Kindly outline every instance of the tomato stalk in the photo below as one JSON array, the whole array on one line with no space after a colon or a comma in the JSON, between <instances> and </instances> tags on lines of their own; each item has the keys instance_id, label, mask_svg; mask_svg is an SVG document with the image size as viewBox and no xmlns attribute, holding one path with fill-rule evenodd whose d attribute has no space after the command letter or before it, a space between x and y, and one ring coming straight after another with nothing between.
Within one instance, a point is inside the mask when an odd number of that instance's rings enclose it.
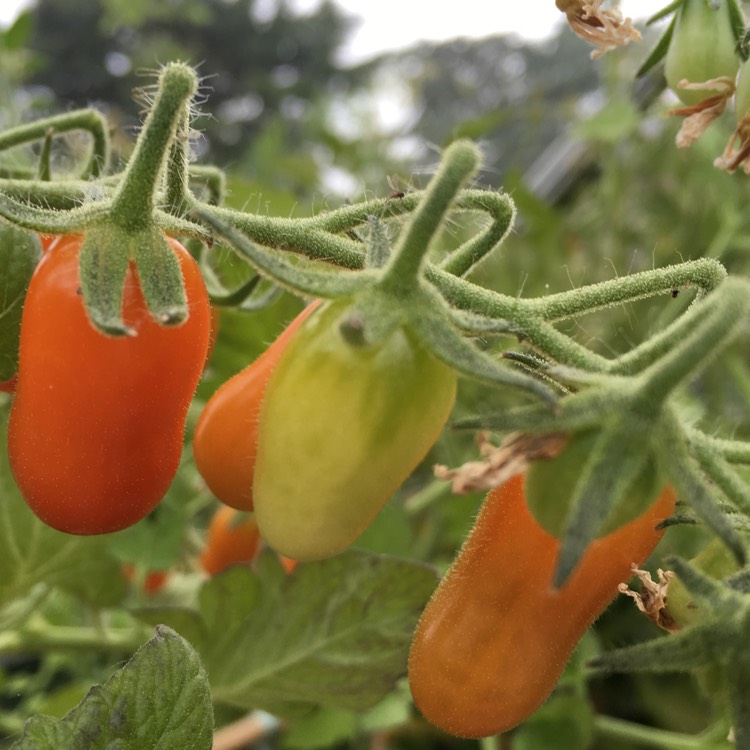
<instances>
[{"instance_id":1,"label":"tomato stalk","mask_svg":"<svg viewBox=\"0 0 750 750\"><path fill-rule=\"evenodd\" d=\"M467 141L456 141L448 147L444 153L439 170L431 181L417 208L399 238L383 276L379 283L382 288L397 297L407 298L414 290L422 276L425 258L434 237L463 184L472 177L480 165L481 156L477 147Z\"/></svg>"},{"instance_id":2,"label":"tomato stalk","mask_svg":"<svg viewBox=\"0 0 750 750\"><path fill-rule=\"evenodd\" d=\"M154 226L154 203L170 145L175 137L178 126L184 121L186 109L197 85L196 75L190 67L180 64L171 64L164 68L160 77L158 93L122 179L109 206L106 221L86 232L81 252L80 269L84 301L92 322L102 331L111 335L125 335L132 333L122 321L121 302L125 277L130 261L134 261L139 273L139 281L149 311L161 325L178 325L186 320L189 313L179 263L169 247L161 231Z\"/></svg>"},{"instance_id":3,"label":"tomato stalk","mask_svg":"<svg viewBox=\"0 0 750 750\"><path fill-rule=\"evenodd\" d=\"M47 139L50 134L59 135L79 130L90 133L92 141L92 151L89 159L78 176L84 179L91 177L95 178L105 172L109 163L109 126L104 116L95 109L82 109L71 112L42 119L6 130L0 133L0 151L30 142ZM26 188L28 192L28 182Z\"/></svg>"}]
</instances>

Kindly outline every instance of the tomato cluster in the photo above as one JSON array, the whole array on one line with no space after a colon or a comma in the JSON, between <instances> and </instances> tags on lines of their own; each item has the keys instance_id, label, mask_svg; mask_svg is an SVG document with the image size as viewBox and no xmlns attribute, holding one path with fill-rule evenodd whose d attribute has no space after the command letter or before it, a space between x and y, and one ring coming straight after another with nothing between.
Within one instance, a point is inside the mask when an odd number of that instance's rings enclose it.
<instances>
[{"instance_id":1,"label":"tomato cluster","mask_svg":"<svg viewBox=\"0 0 750 750\"><path fill-rule=\"evenodd\" d=\"M351 308L351 301L342 299L318 308L307 307L259 359L217 391L207 405L197 427L193 445L198 468L218 498L234 508L254 509L262 537L280 554L299 560L314 560L334 555L352 544L433 445L445 423L455 400L456 374L434 358L406 328L396 328L384 341L372 346L353 346L345 340L339 327Z\"/></svg>"}]
</instances>

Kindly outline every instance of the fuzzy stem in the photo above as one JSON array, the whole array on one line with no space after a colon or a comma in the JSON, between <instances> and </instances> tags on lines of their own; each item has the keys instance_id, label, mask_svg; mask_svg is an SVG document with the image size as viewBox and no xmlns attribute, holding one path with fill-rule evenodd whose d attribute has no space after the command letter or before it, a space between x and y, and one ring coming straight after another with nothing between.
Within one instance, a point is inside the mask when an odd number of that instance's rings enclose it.
<instances>
[{"instance_id":1,"label":"fuzzy stem","mask_svg":"<svg viewBox=\"0 0 750 750\"><path fill-rule=\"evenodd\" d=\"M147 227L152 221L155 195L169 151L169 147L178 126L184 117L187 104L195 92L197 81L194 71L184 64L173 63L164 68L160 78L158 94L141 133L123 179L113 200L110 215L111 221L132 232Z\"/></svg>"},{"instance_id":2,"label":"fuzzy stem","mask_svg":"<svg viewBox=\"0 0 750 750\"><path fill-rule=\"evenodd\" d=\"M453 201L464 182L474 174L480 162L480 154L476 146L467 141L458 141L451 145L445 152L440 168L428 187L423 198L405 230L400 237L382 280L383 286L401 293L412 291L419 280L430 244Z\"/></svg>"},{"instance_id":3,"label":"fuzzy stem","mask_svg":"<svg viewBox=\"0 0 750 750\"><path fill-rule=\"evenodd\" d=\"M50 131L54 134L58 134L75 130L83 130L89 132L92 138L92 153L89 165L85 171L96 177L108 167L109 151L108 123L102 114L92 109L83 109L43 119L28 124L16 127L0 133L0 151L29 142L45 139Z\"/></svg>"},{"instance_id":4,"label":"fuzzy stem","mask_svg":"<svg viewBox=\"0 0 750 750\"><path fill-rule=\"evenodd\" d=\"M697 286L702 293L707 293L715 288L726 279L727 273L723 266L715 259L705 258L664 268L641 272L565 292L528 301L526 303L530 309L548 320L553 321L574 317L610 307L614 305L646 298L671 291L688 285Z\"/></svg>"},{"instance_id":5,"label":"fuzzy stem","mask_svg":"<svg viewBox=\"0 0 750 750\"><path fill-rule=\"evenodd\" d=\"M673 339L677 342L673 347L643 373L644 385L640 390L638 400L649 412L666 399L670 393L705 363L709 357L723 347L737 332L750 307L750 284L734 277L727 280L717 292L699 306L695 306L671 327Z\"/></svg>"}]
</instances>

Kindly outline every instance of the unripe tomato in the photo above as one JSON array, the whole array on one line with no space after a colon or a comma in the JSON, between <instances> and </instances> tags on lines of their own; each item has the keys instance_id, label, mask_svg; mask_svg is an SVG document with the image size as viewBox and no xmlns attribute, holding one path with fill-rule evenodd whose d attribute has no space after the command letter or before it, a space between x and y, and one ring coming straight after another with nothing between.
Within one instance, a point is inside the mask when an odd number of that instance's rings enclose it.
<instances>
[{"instance_id":1,"label":"unripe tomato","mask_svg":"<svg viewBox=\"0 0 750 750\"><path fill-rule=\"evenodd\" d=\"M680 81L685 80L691 83L701 83L721 77L735 78L740 61L735 51L736 42L726 0L721 3L717 9L705 0L686 0L677 11L676 22L665 60L665 77L670 88L685 104L693 105L721 92L717 90L691 90L680 87Z\"/></svg>"},{"instance_id":2,"label":"unripe tomato","mask_svg":"<svg viewBox=\"0 0 750 750\"><path fill-rule=\"evenodd\" d=\"M205 572L212 576L235 564L250 563L256 558L260 550L262 541L255 518L252 514L240 512L228 506L223 506L215 512L208 529L206 543L200 558L200 563Z\"/></svg>"},{"instance_id":3,"label":"unripe tomato","mask_svg":"<svg viewBox=\"0 0 750 750\"><path fill-rule=\"evenodd\" d=\"M750 113L750 64L744 62L741 67L738 75L735 96L735 111L738 124L742 123L743 119Z\"/></svg>"},{"instance_id":4,"label":"unripe tomato","mask_svg":"<svg viewBox=\"0 0 750 750\"><path fill-rule=\"evenodd\" d=\"M127 272L122 309L125 322L136 335L112 338L96 330L90 323L82 299L78 266L82 237L70 236L63 239L44 255L31 280L22 315L18 381L9 423L8 448L12 473L30 508L42 521L61 531L77 534L99 534L123 529L141 519L159 503L172 481L180 461L187 410L202 371L208 345L210 309L206 289L196 262L176 240L168 240L181 266L189 307L188 321L177 327L162 327L152 318L145 303L133 264Z\"/></svg>"},{"instance_id":5,"label":"unripe tomato","mask_svg":"<svg viewBox=\"0 0 750 750\"><path fill-rule=\"evenodd\" d=\"M667 611L678 627L683 628L704 622L714 616L702 603L694 601L693 597L678 576L670 578L667 594ZM691 564L701 572L719 580L729 577L738 571L740 567L731 552L719 538L713 538L695 557L690 560Z\"/></svg>"},{"instance_id":6,"label":"unripe tomato","mask_svg":"<svg viewBox=\"0 0 750 750\"><path fill-rule=\"evenodd\" d=\"M457 377L453 370L435 358L406 327L397 327L376 345L353 346L345 340L339 327L350 311L350 301L343 299L329 303L309 318L291 340L271 376L261 408L258 447L253 490L256 516L263 538L279 553L301 561L326 558L345 549L362 533L382 507L430 450L443 428L455 401Z\"/></svg>"},{"instance_id":7,"label":"unripe tomato","mask_svg":"<svg viewBox=\"0 0 750 750\"><path fill-rule=\"evenodd\" d=\"M258 418L261 402L270 375L292 336L320 302L314 302L300 313L258 359L223 384L208 401L197 423L193 438L193 452L197 468L211 491L221 501L234 509L249 511L253 510L253 496L252 489L258 438Z\"/></svg>"},{"instance_id":8,"label":"unripe tomato","mask_svg":"<svg viewBox=\"0 0 750 750\"><path fill-rule=\"evenodd\" d=\"M566 528L570 510L569 504L576 484L581 474L581 468L587 460L601 435L600 429L592 429L573 434L560 454L552 458L533 461L526 474L525 485L525 496L530 512L543 529L554 536L560 537ZM657 471L653 460L649 458L623 496L611 511L599 532L599 536L604 536L639 516L651 506L661 491L662 481ZM611 467L614 473L618 467Z\"/></svg>"},{"instance_id":9,"label":"unripe tomato","mask_svg":"<svg viewBox=\"0 0 750 750\"><path fill-rule=\"evenodd\" d=\"M469 536L429 602L418 624L409 656L409 682L416 705L431 723L459 737L476 738L498 734L524 721L546 699L555 686L572 651L589 626L617 594L617 585L631 577L631 564L645 561L662 535L654 527L673 511L675 498L667 488L644 514L606 537L599 538L589 547L577 569L561 589L553 590L551 582L561 544L541 528L528 511L524 496L524 479L519 475L488 495Z\"/></svg>"}]
</instances>

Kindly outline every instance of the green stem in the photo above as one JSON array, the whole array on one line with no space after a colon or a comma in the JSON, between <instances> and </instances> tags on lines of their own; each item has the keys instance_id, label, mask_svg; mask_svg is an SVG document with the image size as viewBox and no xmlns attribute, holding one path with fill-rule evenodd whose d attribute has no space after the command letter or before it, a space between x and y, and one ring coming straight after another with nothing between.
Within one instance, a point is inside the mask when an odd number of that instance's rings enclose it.
<instances>
[{"instance_id":1,"label":"green stem","mask_svg":"<svg viewBox=\"0 0 750 750\"><path fill-rule=\"evenodd\" d=\"M699 305L695 305L670 327L675 345L643 373L644 385L639 391L638 401L650 412L668 397L671 392L702 366L736 334L750 308L750 284L736 277L728 280L711 297Z\"/></svg>"},{"instance_id":2,"label":"green stem","mask_svg":"<svg viewBox=\"0 0 750 750\"><path fill-rule=\"evenodd\" d=\"M189 113L185 107L183 117L171 145L167 165L166 176L165 201L167 210L178 216L184 215L195 203L189 198L188 177L189 154L187 149L189 126Z\"/></svg>"},{"instance_id":3,"label":"green stem","mask_svg":"<svg viewBox=\"0 0 750 750\"><path fill-rule=\"evenodd\" d=\"M447 273L457 276L464 276L495 248L501 244L512 229L515 221L516 211L515 206L507 195L485 191L479 194L478 199L485 198L481 206L492 218L492 223L485 229L457 248L446 257L440 265L441 269Z\"/></svg>"},{"instance_id":4,"label":"green stem","mask_svg":"<svg viewBox=\"0 0 750 750\"><path fill-rule=\"evenodd\" d=\"M162 70L156 100L147 118L122 181L112 203L110 214L111 221L132 232L148 227L152 221L155 195L169 151L168 147L185 115L185 109L197 86L196 74L189 66L179 63L172 63Z\"/></svg>"},{"instance_id":5,"label":"green stem","mask_svg":"<svg viewBox=\"0 0 750 750\"><path fill-rule=\"evenodd\" d=\"M0 133L0 151L26 143L45 139L50 131L55 134L79 130L87 131L92 136L92 155L85 171L95 177L102 173L108 167L109 151L109 126L103 115L94 109L83 109L35 121L31 123L13 128Z\"/></svg>"},{"instance_id":6,"label":"green stem","mask_svg":"<svg viewBox=\"0 0 750 750\"><path fill-rule=\"evenodd\" d=\"M595 721L595 731L600 737L612 740L623 740L627 742L636 743L645 747L656 748L663 750L726 750L730 746L726 743L717 744L711 743L707 744L705 738L699 736L690 736L636 724L623 720L605 716L596 716Z\"/></svg>"},{"instance_id":7,"label":"green stem","mask_svg":"<svg viewBox=\"0 0 750 750\"><path fill-rule=\"evenodd\" d=\"M387 267L382 280L382 285L401 294L411 292L418 282L431 241L440 227L447 212L464 182L471 177L479 166L481 155L476 146L467 141L456 141L445 151L439 170L430 183L420 203L394 249L392 258Z\"/></svg>"},{"instance_id":8,"label":"green stem","mask_svg":"<svg viewBox=\"0 0 750 750\"><path fill-rule=\"evenodd\" d=\"M727 273L723 266L716 260L709 257L672 266L641 272L557 294L525 301L530 310L551 321L560 320L586 314L620 304L654 296L687 286L696 286L704 293L711 291L726 279Z\"/></svg>"},{"instance_id":9,"label":"green stem","mask_svg":"<svg viewBox=\"0 0 750 750\"><path fill-rule=\"evenodd\" d=\"M720 454L728 463L745 464L750 464L750 443L739 441L715 438L706 435L702 432L694 428L686 428L686 432L689 438L691 444L704 444L707 449L713 450Z\"/></svg>"}]
</instances>

